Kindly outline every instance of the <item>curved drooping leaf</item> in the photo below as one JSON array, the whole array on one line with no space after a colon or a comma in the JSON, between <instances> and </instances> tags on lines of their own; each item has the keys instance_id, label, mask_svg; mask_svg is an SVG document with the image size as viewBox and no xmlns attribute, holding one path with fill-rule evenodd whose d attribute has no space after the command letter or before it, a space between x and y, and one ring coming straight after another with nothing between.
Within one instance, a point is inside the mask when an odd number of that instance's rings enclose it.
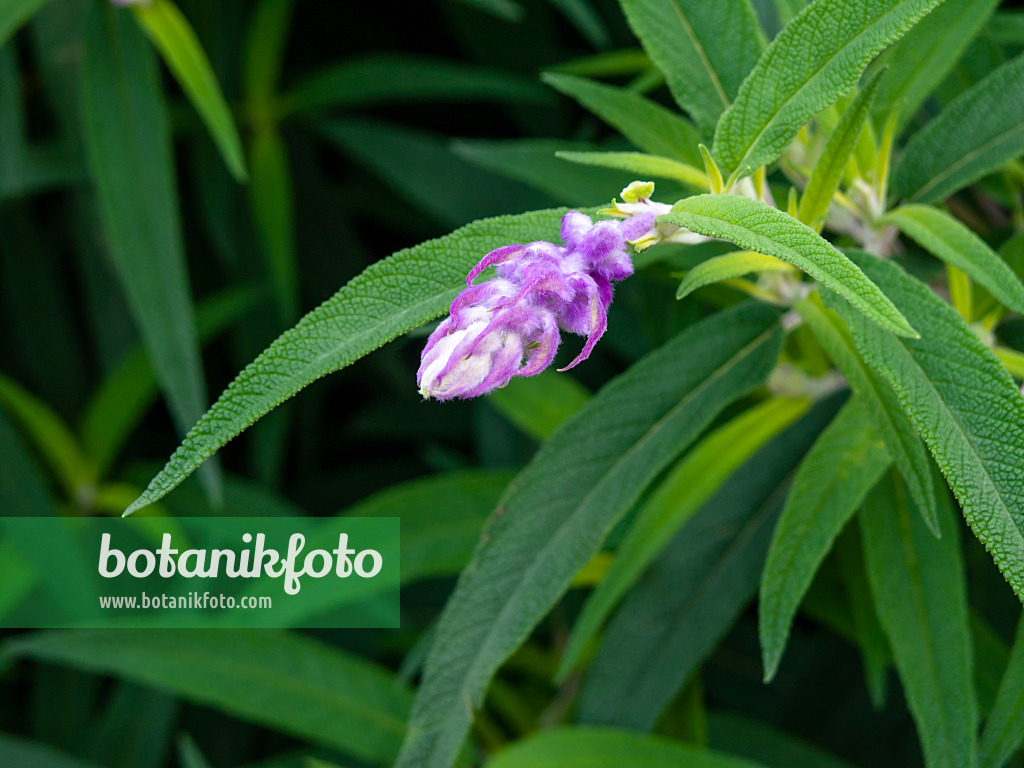
<instances>
[{"instance_id":1,"label":"curved drooping leaf","mask_svg":"<svg viewBox=\"0 0 1024 768\"><path fill-rule=\"evenodd\" d=\"M906 274L899 266L863 253L850 253L866 274L885 286L911 322L922 331L921 339L902 339L878 331L843 302L835 301L835 307L849 326L854 342L863 359L889 383L913 426L923 438L961 504L967 522L987 549L1016 593L1024 601L1024 485L1020 480L1020 467L1024 465L1024 399L1009 373L954 309L923 284Z\"/></svg>"},{"instance_id":2,"label":"curved drooping leaf","mask_svg":"<svg viewBox=\"0 0 1024 768\"><path fill-rule=\"evenodd\" d=\"M983 730L980 744L979 761L980 768L1001 768L1024 742L1024 619L1019 624L1012 651L1001 682L994 706Z\"/></svg>"},{"instance_id":3,"label":"curved drooping leaf","mask_svg":"<svg viewBox=\"0 0 1024 768\"><path fill-rule=\"evenodd\" d=\"M646 768L760 768L758 763L662 737L609 729L561 727L536 734L501 751L486 763L486 768L561 768L568 765L590 768L620 768L624 766L642 766Z\"/></svg>"},{"instance_id":4,"label":"curved drooping leaf","mask_svg":"<svg viewBox=\"0 0 1024 768\"><path fill-rule=\"evenodd\" d=\"M694 167L669 158L637 152L556 151L556 157L579 164L598 166L628 171L642 178L664 178L677 181L699 190L708 189L708 181L704 172Z\"/></svg>"},{"instance_id":5,"label":"curved drooping leaf","mask_svg":"<svg viewBox=\"0 0 1024 768\"><path fill-rule=\"evenodd\" d=\"M939 504L939 522L943 538L933 536L912 506L898 477L890 473L870 495L858 516L863 537L866 568L879 620L889 640L907 701L917 727L928 768L958 768L977 765L977 736L978 712L972 674L972 655L965 580L956 520L946 495Z\"/></svg>"},{"instance_id":6,"label":"curved drooping leaf","mask_svg":"<svg viewBox=\"0 0 1024 768\"><path fill-rule=\"evenodd\" d=\"M10 37L38 11L49 0L3 0L0 4L0 46L5 45Z\"/></svg>"},{"instance_id":7,"label":"curved drooping leaf","mask_svg":"<svg viewBox=\"0 0 1024 768\"><path fill-rule=\"evenodd\" d=\"M817 293L794 306L856 394L863 400L870 410L872 419L884 439L889 455L893 457L909 487L912 496L930 529L938 536L938 530L934 482L929 456L921 440L908 420L889 384L860 359L847 327L835 312L823 306Z\"/></svg>"},{"instance_id":8,"label":"curved drooping leaf","mask_svg":"<svg viewBox=\"0 0 1024 768\"><path fill-rule=\"evenodd\" d=\"M827 213L846 166L856 147L879 84L879 76L875 75L859 92L839 119L812 171L800 201L798 219L820 232L821 223Z\"/></svg>"},{"instance_id":9,"label":"curved drooping leaf","mask_svg":"<svg viewBox=\"0 0 1024 768\"><path fill-rule=\"evenodd\" d=\"M182 241L169 126L153 52L131 16L101 3L90 9L86 22L82 96L86 154L98 195L100 212L113 260L141 336L178 428L183 432L203 413L206 397ZM215 491L219 475L209 474Z\"/></svg>"},{"instance_id":10,"label":"curved drooping leaf","mask_svg":"<svg viewBox=\"0 0 1024 768\"><path fill-rule=\"evenodd\" d=\"M630 25L653 61L662 72L677 103L693 117L705 135L710 135L723 111L729 107L764 47L764 38L749 0L716 0L712 3L695 0L619 0Z\"/></svg>"},{"instance_id":11,"label":"curved drooping leaf","mask_svg":"<svg viewBox=\"0 0 1024 768\"><path fill-rule=\"evenodd\" d=\"M828 554L840 532L891 462L884 443L873 423L868 409L859 398L849 402L816 442L797 472L784 509L773 534L761 580L758 616L765 682L772 680L778 669L798 607L822 562Z\"/></svg>"},{"instance_id":12,"label":"curved drooping leaf","mask_svg":"<svg viewBox=\"0 0 1024 768\"><path fill-rule=\"evenodd\" d=\"M904 198L923 203L939 201L996 169L1003 163L1024 151L1024 122L1019 118L1024 112L1024 53L996 69L975 85L952 101L942 112L909 140L894 177L894 191Z\"/></svg>"},{"instance_id":13,"label":"curved drooping leaf","mask_svg":"<svg viewBox=\"0 0 1024 768\"><path fill-rule=\"evenodd\" d=\"M546 441L528 467L511 483L441 616L398 765L404 768L449 768L456 756L492 676L568 588L574 575L598 549L609 530L637 499L649 483L698 435L724 406L763 383L776 360L782 339L774 311L759 305L747 304L715 315L691 327L610 382Z\"/></svg>"},{"instance_id":14,"label":"curved drooping leaf","mask_svg":"<svg viewBox=\"0 0 1024 768\"><path fill-rule=\"evenodd\" d=\"M817 0L789 24L773 41L743 84L732 107L723 115L715 131L714 153L726 174L747 175L776 158L807 121L855 85L865 67L876 54L907 31L941 0Z\"/></svg>"},{"instance_id":15,"label":"curved drooping leaf","mask_svg":"<svg viewBox=\"0 0 1024 768\"><path fill-rule=\"evenodd\" d=\"M396 54L380 54L330 65L313 75L282 96L281 110L285 114L295 111L307 112L338 107L362 107L393 103L406 104L416 101L446 102L455 101L491 101L542 105L553 103L552 95L537 83L507 72L439 59Z\"/></svg>"},{"instance_id":16,"label":"curved drooping leaf","mask_svg":"<svg viewBox=\"0 0 1024 768\"><path fill-rule=\"evenodd\" d=\"M487 252L509 243L557 239L559 222L565 210L549 210L477 221L447 236L406 249L370 266L268 347L253 363L246 367L193 429L162 470L128 511L134 511L164 496L222 446L262 416L312 382L351 363L390 340L441 315L464 284L466 274Z\"/></svg>"},{"instance_id":17,"label":"curved drooping leaf","mask_svg":"<svg viewBox=\"0 0 1024 768\"><path fill-rule=\"evenodd\" d=\"M701 167L701 162L698 147L700 137L695 128L683 117L635 92L576 76L554 72L542 74L542 80L560 92L572 98L617 130L640 149L651 154L678 160L694 167Z\"/></svg>"},{"instance_id":18,"label":"curved drooping leaf","mask_svg":"<svg viewBox=\"0 0 1024 768\"><path fill-rule=\"evenodd\" d=\"M150 2L135 5L133 9L141 25L205 123L231 172L237 181L244 181L247 175L242 145L229 108L224 99L209 61L188 21L171 0L150 0Z\"/></svg>"},{"instance_id":19,"label":"curved drooping leaf","mask_svg":"<svg viewBox=\"0 0 1024 768\"><path fill-rule=\"evenodd\" d=\"M897 113L896 132L900 133L928 97L954 68L970 42L983 27L994 9L999 4L998 0L945 0L926 16L895 45L880 57L880 62L887 70L878 93L874 111L877 125L882 125L893 113Z\"/></svg>"},{"instance_id":20,"label":"curved drooping leaf","mask_svg":"<svg viewBox=\"0 0 1024 768\"><path fill-rule=\"evenodd\" d=\"M740 277L746 274L770 271L792 271L792 266L774 257L750 251L742 251L710 258L700 263L686 274L676 291L676 299L682 299L702 287L721 281Z\"/></svg>"},{"instance_id":21,"label":"curved drooping leaf","mask_svg":"<svg viewBox=\"0 0 1024 768\"><path fill-rule=\"evenodd\" d=\"M728 240L747 250L773 256L794 265L845 298L879 326L902 336L914 336L916 332L887 297L849 259L811 229L787 214L764 203L737 195L700 195L681 200L674 205L670 213L658 218L710 237Z\"/></svg>"},{"instance_id":22,"label":"curved drooping leaf","mask_svg":"<svg viewBox=\"0 0 1024 768\"><path fill-rule=\"evenodd\" d=\"M558 677L563 678L577 665L587 646L625 593L631 588L685 523L729 478L733 472L768 441L802 415L810 405L809 400L774 398L747 410L709 434L680 460L652 492L637 514L626 536L618 547L608 572L588 599L574 625L561 662Z\"/></svg>"},{"instance_id":23,"label":"curved drooping leaf","mask_svg":"<svg viewBox=\"0 0 1024 768\"><path fill-rule=\"evenodd\" d=\"M895 225L903 232L940 260L961 270L986 289L1005 306L1020 313L1024 313L1024 285L1007 263L979 237L958 220L943 210L928 205L908 204L889 212L880 220L884 223Z\"/></svg>"},{"instance_id":24,"label":"curved drooping leaf","mask_svg":"<svg viewBox=\"0 0 1024 768\"><path fill-rule=\"evenodd\" d=\"M400 742L411 698L409 690L397 683L388 671L360 658L296 634L250 630L120 630L47 631L9 639L0 649L6 658L32 658L132 680L296 736L355 755L369 762L386 762L393 758Z\"/></svg>"}]
</instances>

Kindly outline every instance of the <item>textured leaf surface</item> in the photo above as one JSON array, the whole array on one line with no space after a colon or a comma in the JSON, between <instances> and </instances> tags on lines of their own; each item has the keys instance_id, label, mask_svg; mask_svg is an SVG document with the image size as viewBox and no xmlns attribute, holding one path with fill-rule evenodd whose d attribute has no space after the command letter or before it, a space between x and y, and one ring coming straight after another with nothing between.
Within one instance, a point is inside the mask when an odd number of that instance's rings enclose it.
<instances>
[{"instance_id":1,"label":"textured leaf surface","mask_svg":"<svg viewBox=\"0 0 1024 768\"><path fill-rule=\"evenodd\" d=\"M1013 754L1019 750L1024 742L1024 619L1019 624L1012 651L1001 682L995 703L982 733L979 761L981 768L1001 768Z\"/></svg>"},{"instance_id":2,"label":"textured leaf surface","mask_svg":"<svg viewBox=\"0 0 1024 768\"><path fill-rule=\"evenodd\" d=\"M464 283L467 272L489 251L506 244L540 239L557 240L559 223L564 210L550 210L477 221L449 235L404 250L374 264L276 340L252 363L244 369L195 427L131 509L131 512L164 496L224 444L289 397L317 379L342 368L390 340L443 314Z\"/></svg>"},{"instance_id":3,"label":"textured leaf surface","mask_svg":"<svg viewBox=\"0 0 1024 768\"><path fill-rule=\"evenodd\" d=\"M847 164L856 147L880 81L877 76L865 85L844 112L830 136L812 172L800 201L798 219L819 231L819 223L826 215Z\"/></svg>"},{"instance_id":4,"label":"textured leaf surface","mask_svg":"<svg viewBox=\"0 0 1024 768\"><path fill-rule=\"evenodd\" d=\"M892 461L864 403L856 398L849 402L816 442L797 472L784 509L774 532L761 580L759 603L759 631L766 682L775 678L798 607L838 535L868 493Z\"/></svg>"},{"instance_id":5,"label":"textured leaf surface","mask_svg":"<svg viewBox=\"0 0 1024 768\"><path fill-rule=\"evenodd\" d=\"M847 327L835 312L823 306L817 293L794 306L837 367L870 410L872 419L885 441L889 455L893 457L929 527L937 533L935 489L929 456L920 438L907 418L889 384L860 358Z\"/></svg>"},{"instance_id":6,"label":"textured leaf surface","mask_svg":"<svg viewBox=\"0 0 1024 768\"><path fill-rule=\"evenodd\" d=\"M204 384L182 243L169 127L152 50L130 16L100 3L89 11L85 38L83 104L86 149L99 200L101 216L114 262L148 355L167 398L173 418L182 433L201 416L205 405Z\"/></svg>"},{"instance_id":7,"label":"textured leaf surface","mask_svg":"<svg viewBox=\"0 0 1024 768\"><path fill-rule=\"evenodd\" d=\"M876 54L903 34L941 0L818 0L802 13L779 34L764 53L740 90L733 105L722 117L715 132L714 149L716 157L726 173L746 175L776 158L810 118L833 103L856 84L865 67Z\"/></svg>"},{"instance_id":8,"label":"textured leaf surface","mask_svg":"<svg viewBox=\"0 0 1024 768\"><path fill-rule=\"evenodd\" d=\"M856 345L863 358L890 383L914 428L921 434L962 506L966 520L987 549L1018 596L1024 599L1024 480L1019 469L1024 465L1024 399L1007 371L958 314L927 287L905 273L900 267L864 254L851 254L868 275L884 285L910 319L922 332L921 340L900 339L878 331L838 301L837 309L849 325Z\"/></svg>"},{"instance_id":9,"label":"textured leaf surface","mask_svg":"<svg viewBox=\"0 0 1024 768\"><path fill-rule=\"evenodd\" d=\"M901 130L916 113L928 97L956 66L961 55L999 3L998 0L944 0L880 58L880 63L887 68L877 98L875 109L878 125L882 125L892 113L897 112L897 133Z\"/></svg>"},{"instance_id":10,"label":"textured leaf surface","mask_svg":"<svg viewBox=\"0 0 1024 768\"><path fill-rule=\"evenodd\" d=\"M783 505L791 473L835 411L836 401L831 399L814 407L805 417L762 448L681 529L624 602L608 628L587 677L578 716L581 720L646 729L653 728L661 713L733 623L755 593L774 523Z\"/></svg>"},{"instance_id":11,"label":"textured leaf surface","mask_svg":"<svg viewBox=\"0 0 1024 768\"><path fill-rule=\"evenodd\" d=\"M939 201L975 181L1024 151L1024 122L1019 118L1024 112L1024 53L999 67L971 88L956 98L936 117L910 139L894 176L894 191L902 197L924 203Z\"/></svg>"},{"instance_id":12,"label":"textured leaf surface","mask_svg":"<svg viewBox=\"0 0 1024 768\"><path fill-rule=\"evenodd\" d=\"M1024 313L1024 285L1004 260L979 237L958 220L943 210L925 205L911 204L902 206L886 214L882 219L883 223L893 224L940 260L961 270L990 291L1003 305L1020 313Z\"/></svg>"},{"instance_id":13,"label":"textured leaf surface","mask_svg":"<svg viewBox=\"0 0 1024 768\"><path fill-rule=\"evenodd\" d=\"M710 258L702 262L687 273L676 291L676 299L682 299L700 288L710 284L742 276L746 274L770 271L792 271L791 265L774 257L750 251L743 251Z\"/></svg>"},{"instance_id":14,"label":"textured leaf surface","mask_svg":"<svg viewBox=\"0 0 1024 768\"><path fill-rule=\"evenodd\" d=\"M507 748L499 753L486 764L487 768L559 768L569 765L579 768L618 768L627 765L651 768L758 768L758 764L722 753L700 748L663 737L638 734L608 729L563 727L542 732Z\"/></svg>"},{"instance_id":15,"label":"textured leaf surface","mask_svg":"<svg viewBox=\"0 0 1024 768\"><path fill-rule=\"evenodd\" d=\"M655 64L662 72L677 103L693 117L705 135L710 135L723 111L729 107L764 47L764 38L749 0L716 0L712 3L695 0L619 0L630 26Z\"/></svg>"},{"instance_id":16,"label":"textured leaf surface","mask_svg":"<svg viewBox=\"0 0 1024 768\"><path fill-rule=\"evenodd\" d=\"M890 643L909 707L916 723L928 768L963 768L977 765L977 734L978 714L972 675L972 655L966 597L966 586L959 543L958 525L946 496L941 500L939 522L943 538L935 539L911 504L897 476L889 475L872 493L859 514L869 581L880 621Z\"/></svg>"},{"instance_id":17,"label":"textured leaf surface","mask_svg":"<svg viewBox=\"0 0 1024 768\"><path fill-rule=\"evenodd\" d=\"M595 152L559 151L555 153L559 158L576 163L624 170L643 178L664 178L680 182L702 191L708 189L708 181L704 172L694 167L669 158L637 152Z\"/></svg>"},{"instance_id":18,"label":"textured leaf surface","mask_svg":"<svg viewBox=\"0 0 1024 768\"><path fill-rule=\"evenodd\" d=\"M627 534L618 548L609 570L587 602L575 623L564 653L559 675L563 676L576 666L585 649L624 594L629 590L690 517L726 482L735 470L768 441L802 415L811 403L805 399L771 399L746 411L712 432L683 457L660 483L640 509Z\"/></svg>"},{"instance_id":19,"label":"textured leaf surface","mask_svg":"<svg viewBox=\"0 0 1024 768\"><path fill-rule=\"evenodd\" d=\"M232 173L238 181L245 181L246 171L242 145L229 108L224 99L211 66L191 26L171 0L152 0L147 4L135 5L134 10L143 28L205 123Z\"/></svg>"},{"instance_id":20,"label":"textured leaf surface","mask_svg":"<svg viewBox=\"0 0 1024 768\"><path fill-rule=\"evenodd\" d=\"M446 768L452 764L495 671L522 642L569 586L574 575L598 549L609 529L636 500L643 490L700 432L725 405L759 385L775 363L781 339L775 313L762 306L749 304L718 314L691 327L609 383L555 433L509 487L441 616L399 763L402 767Z\"/></svg>"},{"instance_id":21,"label":"textured leaf surface","mask_svg":"<svg viewBox=\"0 0 1024 768\"><path fill-rule=\"evenodd\" d=\"M32 658L132 680L314 742L353 754L370 762L386 762L395 756L412 696L387 671L363 659L294 634L248 630L168 630L154 631L125 629L47 632L20 636L1 646L7 658Z\"/></svg>"},{"instance_id":22,"label":"textured leaf surface","mask_svg":"<svg viewBox=\"0 0 1024 768\"><path fill-rule=\"evenodd\" d=\"M629 90L566 74L549 72L541 76L543 80L558 91L572 98L617 130L640 149L652 154L675 159L696 167L702 166L698 148L700 137L696 130L686 119L657 103Z\"/></svg>"},{"instance_id":23,"label":"textured leaf surface","mask_svg":"<svg viewBox=\"0 0 1024 768\"><path fill-rule=\"evenodd\" d=\"M858 267L810 228L785 213L758 201L734 195L700 195L681 200L674 205L671 212L658 218L707 236L731 241L744 249L772 256L794 265L843 297L883 328L901 335L915 335L915 331L892 303Z\"/></svg>"}]
</instances>

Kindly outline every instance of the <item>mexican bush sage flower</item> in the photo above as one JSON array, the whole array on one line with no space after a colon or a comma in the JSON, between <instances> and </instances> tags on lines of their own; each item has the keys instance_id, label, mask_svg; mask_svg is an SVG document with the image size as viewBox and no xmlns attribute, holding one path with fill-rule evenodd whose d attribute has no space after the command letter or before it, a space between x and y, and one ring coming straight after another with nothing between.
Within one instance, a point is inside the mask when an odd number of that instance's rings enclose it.
<instances>
[{"instance_id":1,"label":"mexican bush sage flower","mask_svg":"<svg viewBox=\"0 0 1024 768\"><path fill-rule=\"evenodd\" d=\"M552 363L560 342L560 329L587 337L582 350L563 372L586 360L607 328L607 312L613 296L613 283L628 277L634 270L627 246L654 225L654 212L645 212L623 221L603 221L596 224L585 214L570 210L563 218L561 228L562 247L544 241L501 247L487 254L467 275L467 286L452 303L449 316L431 333L422 355L416 381L423 397L444 400L475 397L506 385L513 377L537 375ZM475 286L475 278L492 265L497 277Z\"/></svg>"}]
</instances>

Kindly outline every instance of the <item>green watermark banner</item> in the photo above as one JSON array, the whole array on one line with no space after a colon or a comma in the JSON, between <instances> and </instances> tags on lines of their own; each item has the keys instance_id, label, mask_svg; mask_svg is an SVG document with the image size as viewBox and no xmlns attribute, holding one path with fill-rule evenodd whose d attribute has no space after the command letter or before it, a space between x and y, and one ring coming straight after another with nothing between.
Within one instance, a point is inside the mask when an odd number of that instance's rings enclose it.
<instances>
[{"instance_id":1,"label":"green watermark banner","mask_svg":"<svg viewBox=\"0 0 1024 768\"><path fill-rule=\"evenodd\" d=\"M39 517L0 517L0 628L121 627L180 628L395 628L399 627L400 535L398 518L342 517L330 518L152 517L125 518Z\"/></svg>"}]
</instances>

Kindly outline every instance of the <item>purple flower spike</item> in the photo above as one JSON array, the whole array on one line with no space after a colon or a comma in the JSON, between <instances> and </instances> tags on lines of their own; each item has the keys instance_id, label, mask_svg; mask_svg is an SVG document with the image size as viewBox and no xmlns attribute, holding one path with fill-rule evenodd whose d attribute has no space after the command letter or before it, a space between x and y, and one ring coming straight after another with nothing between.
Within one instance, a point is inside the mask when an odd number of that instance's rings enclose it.
<instances>
[{"instance_id":1,"label":"purple flower spike","mask_svg":"<svg viewBox=\"0 0 1024 768\"><path fill-rule=\"evenodd\" d=\"M654 213L637 215L625 221L605 221L594 224L588 216L572 210L563 217L561 231L564 246L541 241L499 248L486 255L469 273L466 287L452 303L450 314L430 336L422 354L416 382L423 397L441 400L475 397L504 386L515 376L535 376L552 363L560 341L559 329L587 337L581 353L563 370L567 370L586 360L607 328L607 312L612 300L612 284L633 274L633 265L626 245L652 228ZM492 265L498 277L475 286L473 280Z\"/></svg>"}]
</instances>

